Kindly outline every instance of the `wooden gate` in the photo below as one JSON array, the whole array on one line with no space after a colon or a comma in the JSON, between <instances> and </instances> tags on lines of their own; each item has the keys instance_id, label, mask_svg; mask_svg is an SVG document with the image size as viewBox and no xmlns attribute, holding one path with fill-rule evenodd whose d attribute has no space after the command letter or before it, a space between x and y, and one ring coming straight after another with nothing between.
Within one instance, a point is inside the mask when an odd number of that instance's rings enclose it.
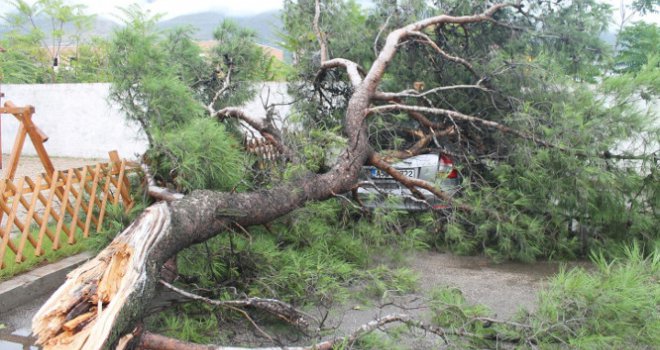
<instances>
[{"instance_id":1,"label":"wooden gate","mask_svg":"<svg viewBox=\"0 0 660 350\"><path fill-rule=\"evenodd\" d=\"M139 165L119 158L114 150L110 155L110 162L59 171L55 170L50 174L43 174L34 178L25 177L14 180L7 178L0 181L0 261L0 269L5 268L5 262L12 258L17 264L23 262L28 254L39 256L43 255L46 249L57 250L64 244L74 245L77 240L89 237L90 233L100 231L109 204L117 205L121 202L127 211L135 204L131 197L130 183L127 177L129 173L140 171Z\"/></svg>"}]
</instances>

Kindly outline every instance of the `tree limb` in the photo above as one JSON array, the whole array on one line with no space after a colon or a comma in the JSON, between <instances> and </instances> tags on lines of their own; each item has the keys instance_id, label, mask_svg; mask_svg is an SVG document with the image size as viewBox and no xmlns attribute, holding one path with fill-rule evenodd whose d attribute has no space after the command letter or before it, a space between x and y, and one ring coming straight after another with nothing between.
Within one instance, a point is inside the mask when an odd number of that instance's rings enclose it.
<instances>
[{"instance_id":1,"label":"tree limb","mask_svg":"<svg viewBox=\"0 0 660 350\"><path fill-rule=\"evenodd\" d=\"M321 80L324 72L329 69L341 67L344 67L346 70L352 85L356 87L362 83L362 75L365 74L363 69L356 63L347 59L339 58L335 58L330 60L321 62L321 68L317 74L316 79L317 82Z\"/></svg>"},{"instance_id":2,"label":"tree limb","mask_svg":"<svg viewBox=\"0 0 660 350\"><path fill-rule=\"evenodd\" d=\"M220 307L251 307L265 311L291 324L304 329L309 327L309 322L306 318L318 323L315 318L295 308L291 305L276 299L268 299L253 297L242 300L235 300L223 301L210 299L186 291L176 287L165 281L161 280L160 283L167 288L187 298L194 300L201 301L207 304Z\"/></svg>"},{"instance_id":3,"label":"tree limb","mask_svg":"<svg viewBox=\"0 0 660 350\"><path fill-rule=\"evenodd\" d=\"M223 84L223 86L217 91L209 104L210 105L205 106L210 115L212 115L216 113L214 106L223 93L228 90L231 84L231 77L234 65L233 66L233 63L229 65L227 74L226 75Z\"/></svg>"},{"instance_id":4,"label":"tree limb","mask_svg":"<svg viewBox=\"0 0 660 350\"><path fill-rule=\"evenodd\" d=\"M380 100L386 101L390 101L399 99L404 98L417 98L424 97L430 94L439 92L444 91L462 89L476 89L481 90L487 92L493 91L489 89L480 84L481 80L473 85L460 85L444 86L438 87L421 92L413 89L405 90L397 93L389 92L379 92L375 94L374 98Z\"/></svg>"},{"instance_id":5,"label":"tree limb","mask_svg":"<svg viewBox=\"0 0 660 350\"><path fill-rule=\"evenodd\" d=\"M278 152L285 156L290 160L295 160L297 158L292 150L283 143L280 131L271 123L264 118L260 119L249 115L239 108L228 107L216 112L213 116L223 118L232 117L243 121L258 132L276 148Z\"/></svg>"},{"instance_id":6,"label":"tree limb","mask_svg":"<svg viewBox=\"0 0 660 350\"><path fill-rule=\"evenodd\" d=\"M482 125L496 129L503 132L512 134L540 145L551 148L559 148L559 147L550 143L518 130L509 127L496 122L465 114L452 110L419 106L413 106L401 104L391 104L389 105L385 105L373 107L368 111L371 113L385 112L399 110L411 112L428 113L430 114L443 115L448 117L454 119L478 123Z\"/></svg>"},{"instance_id":7,"label":"tree limb","mask_svg":"<svg viewBox=\"0 0 660 350\"><path fill-rule=\"evenodd\" d=\"M435 334L444 339L449 335L454 335L470 337L475 337L475 335L460 329L458 330L447 330L429 325L413 319L409 316L405 314L394 314L385 316L362 325L354 331L348 336L335 338L307 346L265 347L256 348L234 347L227 347L212 345L202 345L185 342L148 332L143 333L140 343L139 348L143 350L329 350L334 349L336 345L345 344L351 347L361 337L389 324L396 323L403 323L411 327L418 328L430 333Z\"/></svg>"},{"instance_id":8,"label":"tree limb","mask_svg":"<svg viewBox=\"0 0 660 350\"><path fill-rule=\"evenodd\" d=\"M373 152L368 159L370 164L388 173L392 178L408 188L412 192L414 196L420 199L424 199L424 197L417 188L422 188L429 191L439 198L447 203L447 205L451 206L464 211L473 211L471 207L464 204L455 204L451 196L435 187L434 185L426 181L418 179L406 177L388 163L379 155Z\"/></svg>"},{"instance_id":9,"label":"tree limb","mask_svg":"<svg viewBox=\"0 0 660 350\"><path fill-rule=\"evenodd\" d=\"M416 36L422 38L424 42L430 46L441 56L447 60L463 65L473 76L477 77L479 76L474 69L474 67L466 60L460 57L450 55L443 50L427 35L419 31L411 31L406 34L412 36Z\"/></svg>"},{"instance_id":10,"label":"tree limb","mask_svg":"<svg viewBox=\"0 0 660 350\"><path fill-rule=\"evenodd\" d=\"M325 35L321 31L319 26L320 16L320 4L319 0L315 0L315 13L313 21L313 29L317 38L320 47L321 63L328 61L328 56L327 43L325 39Z\"/></svg>"},{"instance_id":11,"label":"tree limb","mask_svg":"<svg viewBox=\"0 0 660 350\"><path fill-rule=\"evenodd\" d=\"M71 272L65 282L38 311L33 320L33 332L45 349L90 350L113 349L123 335L132 331L143 316L160 280L160 272L165 261L187 247L199 243L224 232L235 223L245 227L268 223L298 208L308 201L328 199L334 194L349 192L357 181L360 170L373 152L369 144L367 124L365 120L370 112L369 108L387 67L397 50L398 43L412 31L419 31L430 25L445 23L472 23L486 20L498 10L512 4L499 4L478 15L457 17L444 15L423 20L391 32L378 56L363 81L355 87L346 110L343 130L348 143L331 168L323 174L304 173L287 182L276 184L271 188L247 193L223 193L205 190L195 191L181 199L170 202L161 202L146 209L142 215L91 261ZM214 116L232 116L249 121L275 138L277 133L234 109L225 109ZM367 325L347 340L354 341L359 335L391 322L408 320L400 316L393 316ZM66 323L87 313L92 313L80 327L66 328ZM410 178L411 185L425 188L430 184ZM336 342L328 341L325 349L331 348ZM440 198L447 197L436 190Z\"/></svg>"}]
</instances>

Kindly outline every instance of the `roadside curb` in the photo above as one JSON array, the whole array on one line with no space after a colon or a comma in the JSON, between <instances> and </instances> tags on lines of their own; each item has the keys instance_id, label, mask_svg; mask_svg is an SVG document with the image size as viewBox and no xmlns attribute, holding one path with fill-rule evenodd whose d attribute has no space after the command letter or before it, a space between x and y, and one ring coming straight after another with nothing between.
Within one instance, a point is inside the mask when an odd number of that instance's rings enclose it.
<instances>
[{"instance_id":1,"label":"roadside curb","mask_svg":"<svg viewBox=\"0 0 660 350\"><path fill-rule=\"evenodd\" d=\"M17 307L21 306L41 296L51 293L64 282L66 276L69 272L94 256L88 252L84 252L61 260L22 274L11 279L0 283L0 315Z\"/></svg>"}]
</instances>

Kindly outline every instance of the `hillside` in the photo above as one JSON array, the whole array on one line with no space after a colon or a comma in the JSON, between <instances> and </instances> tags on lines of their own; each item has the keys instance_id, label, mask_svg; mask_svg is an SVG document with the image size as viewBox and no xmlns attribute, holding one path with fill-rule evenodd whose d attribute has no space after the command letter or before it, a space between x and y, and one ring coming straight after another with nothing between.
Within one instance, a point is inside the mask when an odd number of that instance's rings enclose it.
<instances>
[{"instance_id":1,"label":"hillside","mask_svg":"<svg viewBox=\"0 0 660 350\"><path fill-rule=\"evenodd\" d=\"M109 19L101 17L96 17L93 22L91 30L83 35L87 37L99 36L103 37L109 37L115 28L116 28L120 25ZM38 17L34 20L37 26L47 33L51 31L51 24L50 20L44 17ZM0 37L11 29L4 21L0 20ZM73 26L68 25L63 28L68 33L74 32Z\"/></svg>"},{"instance_id":2,"label":"hillside","mask_svg":"<svg viewBox=\"0 0 660 350\"><path fill-rule=\"evenodd\" d=\"M184 15L160 22L158 25L160 29L168 29L180 26L191 26L197 29L194 37L199 40L208 40L212 39L214 30L220 22L226 17L222 13L212 12L202 12L197 14ZM282 24L278 11L271 11L252 16L240 17L230 17L244 27L250 28L256 31L259 39L259 43L271 46L280 47L278 43L277 33L281 30ZM94 36L109 37L114 29L121 25L109 19L101 17L96 17L92 29L87 36L89 37ZM38 18L36 22L38 26L48 33L50 30L50 21L45 18ZM11 29L5 24L0 22L0 36ZM72 30L72 28L65 28L65 30Z\"/></svg>"},{"instance_id":3,"label":"hillside","mask_svg":"<svg viewBox=\"0 0 660 350\"><path fill-rule=\"evenodd\" d=\"M222 20L226 18L223 14L215 12L204 12L200 13L179 16L159 23L159 28L166 29L181 26L192 26L198 30L195 34L195 38L199 40L209 40L213 38L213 31ZM278 11L270 11L258 15L243 17L229 17L237 22L244 27L256 30L260 43L271 46L280 47L278 43L277 32L281 30L282 24Z\"/></svg>"}]
</instances>

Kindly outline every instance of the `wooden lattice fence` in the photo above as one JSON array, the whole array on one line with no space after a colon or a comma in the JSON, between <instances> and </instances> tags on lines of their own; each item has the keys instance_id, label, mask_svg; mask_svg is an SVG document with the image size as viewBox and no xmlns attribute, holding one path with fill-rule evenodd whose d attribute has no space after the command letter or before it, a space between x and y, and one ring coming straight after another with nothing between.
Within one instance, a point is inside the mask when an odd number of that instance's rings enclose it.
<instances>
[{"instance_id":1,"label":"wooden lattice fence","mask_svg":"<svg viewBox=\"0 0 660 350\"><path fill-rule=\"evenodd\" d=\"M89 237L91 233L100 231L104 221L109 204L117 205L121 202L127 211L134 205L131 195L131 187L128 178L129 173L139 171L137 164L120 159L116 154L111 152L111 162L69 169L65 171L55 171L51 174L43 174L34 178L22 177L17 180L5 179L0 181L0 269L4 268L6 259L13 258L17 264L25 261L27 255L42 256L47 249L58 250L65 244L74 245L77 240Z\"/></svg>"}]
</instances>

